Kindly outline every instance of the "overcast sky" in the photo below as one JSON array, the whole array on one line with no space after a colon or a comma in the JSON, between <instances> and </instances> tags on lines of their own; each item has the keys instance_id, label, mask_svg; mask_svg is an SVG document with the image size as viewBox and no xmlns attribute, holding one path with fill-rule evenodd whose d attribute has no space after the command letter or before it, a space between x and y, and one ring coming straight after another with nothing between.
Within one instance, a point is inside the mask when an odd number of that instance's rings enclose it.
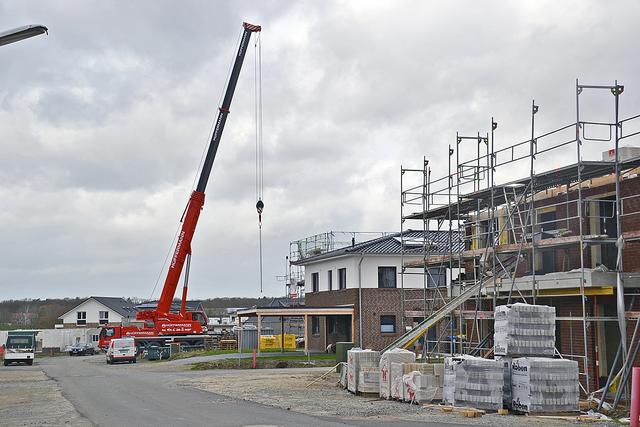
<instances>
[{"instance_id":1,"label":"overcast sky","mask_svg":"<svg viewBox=\"0 0 640 427\"><path fill-rule=\"evenodd\" d=\"M388 231L399 230L399 167L421 167L423 155L429 158L436 177L447 170L447 144L455 144L455 134L487 133L492 115L498 120L497 147L529 138L531 99L541 106L537 126L541 133L575 121L575 79L594 84L612 84L616 78L626 86L621 101L623 116L640 113L639 2L573 1L440 2L420 1L6 1L0 0L0 31L32 23L46 24L51 33L0 48L0 237L0 299L86 296L90 295L150 297L184 209L217 108L243 20L262 25L265 190L264 237L264 295L282 295L285 286L275 278L283 274L290 241L329 230ZM190 297L259 296L253 107L254 49L248 53L207 190L207 200L194 238ZM612 96L589 99L595 111L612 102ZM605 147L592 144L584 151L597 156ZM546 164L574 162L575 158L550 158Z\"/></svg>"}]
</instances>

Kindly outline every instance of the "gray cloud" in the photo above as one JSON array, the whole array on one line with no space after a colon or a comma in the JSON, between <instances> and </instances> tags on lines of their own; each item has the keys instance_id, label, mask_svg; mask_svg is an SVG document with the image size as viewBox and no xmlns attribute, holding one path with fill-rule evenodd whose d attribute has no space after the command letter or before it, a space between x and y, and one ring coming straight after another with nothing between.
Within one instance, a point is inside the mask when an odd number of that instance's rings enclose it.
<instances>
[{"instance_id":1,"label":"gray cloud","mask_svg":"<svg viewBox=\"0 0 640 427\"><path fill-rule=\"evenodd\" d=\"M426 155L436 176L447 171L447 144L455 144L455 131L468 135L488 132L491 115L500 123L495 142L502 146L529 138L531 98L541 106L537 121L541 132L575 121L574 78L593 83L610 83L616 78L627 85L621 102L626 116L640 111L635 42L640 34L634 19L640 6L630 1L611 7L596 1L555 2L551 1L486 2L479 6L465 2L365 1L198 2L143 1L0 2L0 28L7 29L30 23L44 23L51 34L0 48L3 71L0 81L0 228L3 238L0 298L13 298L101 294L149 296L190 192L243 20L262 24L265 152L265 294L279 294L284 288L274 277L283 274L289 241L327 230L395 230L399 228L399 165L419 167ZM191 293L195 297L255 294L258 290L257 227L255 210L253 108L253 51L248 54L207 193L207 201L195 237ZM602 117L611 97L585 97L585 114ZM603 144L585 144L585 156L598 157ZM541 160L540 167L552 167L570 156Z\"/></svg>"}]
</instances>

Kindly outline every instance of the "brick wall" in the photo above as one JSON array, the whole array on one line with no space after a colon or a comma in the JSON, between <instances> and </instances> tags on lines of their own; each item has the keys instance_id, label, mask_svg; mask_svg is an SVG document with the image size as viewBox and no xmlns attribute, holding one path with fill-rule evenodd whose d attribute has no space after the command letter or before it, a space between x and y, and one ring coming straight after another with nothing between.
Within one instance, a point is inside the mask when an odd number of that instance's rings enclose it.
<instances>
[{"instance_id":1,"label":"brick wall","mask_svg":"<svg viewBox=\"0 0 640 427\"><path fill-rule=\"evenodd\" d=\"M362 288L362 301L363 347L380 351L403 333L402 316L401 289ZM322 307L349 304L353 304L355 312L355 330L353 334L353 339L357 346L359 342L360 332L359 317L360 313L358 293L358 289L339 290L310 293L305 294L305 306L310 307ZM314 336L311 332L311 319L308 324L309 348L316 351L325 349L326 320L320 317L320 333ZM392 315L396 317L395 328L396 333L381 333L380 328L380 319L381 315ZM405 290L405 299L423 299L423 290L419 289ZM406 303L405 310L423 310L423 304L420 300Z\"/></svg>"}]
</instances>

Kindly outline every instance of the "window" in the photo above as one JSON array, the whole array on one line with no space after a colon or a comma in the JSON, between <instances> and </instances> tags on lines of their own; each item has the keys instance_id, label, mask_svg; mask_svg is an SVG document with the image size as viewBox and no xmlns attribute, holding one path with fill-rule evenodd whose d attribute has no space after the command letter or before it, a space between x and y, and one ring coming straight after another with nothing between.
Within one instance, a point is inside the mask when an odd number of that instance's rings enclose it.
<instances>
[{"instance_id":1,"label":"window","mask_svg":"<svg viewBox=\"0 0 640 427\"><path fill-rule=\"evenodd\" d=\"M312 273L312 292L318 292L319 290L319 273L315 272L317 273Z\"/></svg>"},{"instance_id":2,"label":"window","mask_svg":"<svg viewBox=\"0 0 640 427\"><path fill-rule=\"evenodd\" d=\"M378 267L378 288L396 288L396 267Z\"/></svg>"},{"instance_id":3,"label":"window","mask_svg":"<svg viewBox=\"0 0 640 427\"><path fill-rule=\"evenodd\" d=\"M395 333L396 331L396 316L394 315L381 315L380 318L380 332L383 333Z\"/></svg>"},{"instance_id":4,"label":"window","mask_svg":"<svg viewBox=\"0 0 640 427\"><path fill-rule=\"evenodd\" d=\"M312 331L312 335L319 335L320 333L320 326L319 317L315 316L312 316L312 325L311 327Z\"/></svg>"},{"instance_id":5,"label":"window","mask_svg":"<svg viewBox=\"0 0 640 427\"><path fill-rule=\"evenodd\" d=\"M99 335L97 334L93 334L92 337L92 341L94 342L98 342L99 340Z\"/></svg>"},{"instance_id":6,"label":"window","mask_svg":"<svg viewBox=\"0 0 640 427\"><path fill-rule=\"evenodd\" d=\"M439 268L429 268L427 274L428 272L428 277L427 286L430 288L442 287L446 287L446 273L444 268L437 267Z\"/></svg>"},{"instance_id":7,"label":"window","mask_svg":"<svg viewBox=\"0 0 640 427\"><path fill-rule=\"evenodd\" d=\"M336 334L337 330L337 318L334 316L328 316L326 317L326 321L327 333L330 334Z\"/></svg>"},{"instance_id":8,"label":"window","mask_svg":"<svg viewBox=\"0 0 640 427\"><path fill-rule=\"evenodd\" d=\"M77 320L76 324L79 325L86 325L86 312L79 312L81 311L77 312Z\"/></svg>"},{"instance_id":9,"label":"window","mask_svg":"<svg viewBox=\"0 0 640 427\"><path fill-rule=\"evenodd\" d=\"M346 268L340 268L342 269L338 269L338 283L339 289L346 289Z\"/></svg>"},{"instance_id":10,"label":"window","mask_svg":"<svg viewBox=\"0 0 640 427\"><path fill-rule=\"evenodd\" d=\"M328 290L331 291L332 289L332 279L333 277L332 270L330 270L327 272Z\"/></svg>"},{"instance_id":11,"label":"window","mask_svg":"<svg viewBox=\"0 0 640 427\"><path fill-rule=\"evenodd\" d=\"M107 311L99 311L99 322L100 324L104 324L108 323L109 319L109 312Z\"/></svg>"}]
</instances>

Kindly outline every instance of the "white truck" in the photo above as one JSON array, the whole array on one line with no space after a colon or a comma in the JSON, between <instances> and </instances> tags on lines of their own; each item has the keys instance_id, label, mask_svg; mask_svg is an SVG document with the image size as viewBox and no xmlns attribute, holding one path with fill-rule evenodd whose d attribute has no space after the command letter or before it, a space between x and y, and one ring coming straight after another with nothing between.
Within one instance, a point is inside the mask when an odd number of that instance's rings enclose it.
<instances>
[{"instance_id":1,"label":"white truck","mask_svg":"<svg viewBox=\"0 0 640 427\"><path fill-rule=\"evenodd\" d=\"M24 363L28 365L32 365L35 357L36 343L35 335L38 333L34 331L10 331L8 335L6 344L4 346L4 366L7 366L12 363Z\"/></svg>"}]
</instances>

